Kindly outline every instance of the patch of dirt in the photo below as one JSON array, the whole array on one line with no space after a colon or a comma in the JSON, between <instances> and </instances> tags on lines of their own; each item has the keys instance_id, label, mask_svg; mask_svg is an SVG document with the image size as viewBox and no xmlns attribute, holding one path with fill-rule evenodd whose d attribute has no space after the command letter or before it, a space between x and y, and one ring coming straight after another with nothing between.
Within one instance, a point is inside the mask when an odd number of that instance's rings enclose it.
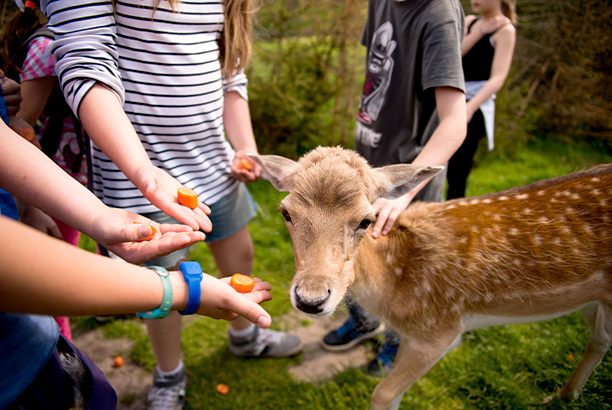
<instances>
[{"instance_id":1,"label":"patch of dirt","mask_svg":"<svg viewBox=\"0 0 612 410\"><path fill-rule=\"evenodd\" d=\"M115 390L119 401L117 410L146 410L146 399L152 380L152 373L130 360L129 353L132 349L134 342L128 338L111 339L104 335L102 329L98 328L73 337L75 345L85 354L92 359L97 366L102 370L108 380ZM118 355L123 358L124 364L117 368L113 367L114 359Z\"/></svg>"},{"instance_id":2,"label":"patch of dirt","mask_svg":"<svg viewBox=\"0 0 612 410\"><path fill-rule=\"evenodd\" d=\"M368 361L368 350L366 346L361 344L345 352L330 352L322 348L321 341L328 332L337 328L344 322L344 316L340 319L336 318L314 319L300 312L294 311L286 316L297 317L300 321L295 326L291 326L288 331L299 336L304 344L302 356L302 361L300 365L290 367L288 371L295 379L306 382L316 382L332 378L336 374L349 368L364 367ZM311 324L307 326L298 325L303 319L310 320Z\"/></svg>"},{"instance_id":3,"label":"patch of dirt","mask_svg":"<svg viewBox=\"0 0 612 410\"><path fill-rule=\"evenodd\" d=\"M115 390L119 399L118 410L144 410L146 406L146 397L152 382L152 374L129 359L129 354L133 346L133 341L127 338L111 339L105 337L101 329L97 329L74 336L74 343L83 353L90 357L103 372ZM296 334L302 339L304 346L301 363L288 369L289 373L297 380L307 382L316 382L325 380L350 367L362 367L368 362L368 350L366 346L360 345L346 352L332 353L325 350L321 347L320 341L326 333L340 326L344 322L344 317L334 317L316 320L300 312L295 311L273 320L284 323L283 329L292 334ZM118 368L113 367L114 358L119 355L124 359L124 364Z\"/></svg>"}]
</instances>

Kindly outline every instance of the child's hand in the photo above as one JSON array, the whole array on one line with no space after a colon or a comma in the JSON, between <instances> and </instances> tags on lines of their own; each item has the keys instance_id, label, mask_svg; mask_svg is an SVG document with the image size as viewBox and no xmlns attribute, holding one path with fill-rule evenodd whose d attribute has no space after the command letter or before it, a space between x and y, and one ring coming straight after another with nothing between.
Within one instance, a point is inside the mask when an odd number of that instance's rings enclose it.
<instances>
[{"instance_id":1,"label":"child's hand","mask_svg":"<svg viewBox=\"0 0 612 410\"><path fill-rule=\"evenodd\" d=\"M159 224L142 216L122 209L111 208L106 212L97 216L92 221L91 235L93 239L126 261L138 264L189 246L205 239L205 233L192 230L189 226L177 224ZM153 231L150 226L155 226L157 231L150 239L146 240Z\"/></svg>"},{"instance_id":2,"label":"child's hand","mask_svg":"<svg viewBox=\"0 0 612 410\"><path fill-rule=\"evenodd\" d=\"M243 294L239 293L230 286L230 277L218 279L204 273L201 285L201 296L200 305L197 313L217 319L231 320L236 319L239 314L260 327L265 328L269 327L271 323L271 316L258 304L271 299L271 295L269 291L271 287L269 283L263 282L259 279L255 278L255 286L251 292Z\"/></svg>"},{"instance_id":3,"label":"child's hand","mask_svg":"<svg viewBox=\"0 0 612 410\"><path fill-rule=\"evenodd\" d=\"M18 199L19 219L21 222L36 229L41 232L58 239L63 239L62 235L55 221L49 216L41 210L25 202Z\"/></svg>"},{"instance_id":4,"label":"child's hand","mask_svg":"<svg viewBox=\"0 0 612 410\"><path fill-rule=\"evenodd\" d=\"M7 110L7 114L10 116L16 115L20 108L20 105L22 98L20 91L21 89L20 84L13 80L4 76L4 72L0 71L0 85L2 89L3 96Z\"/></svg>"},{"instance_id":5,"label":"child's hand","mask_svg":"<svg viewBox=\"0 0 612 410\"><path fill-rule=\"evenodd\" d=\"M377 219L372 229L371 234L373 238L377 238L380 234L387 235L390 231L399 216L408 206L414 196L410 191L409 193L395 199L379 198L372 205L377 214Z\"/></svg>"},{"instance_id":6,"label":"child's hand","mask_svg":"<svg viewBox=\"0 0 612 410\"><path fill-rule=\"evenodd\" d=\"M154 166L145 166L138 170L137 175L137 181L133 181L137 187L150 202L168 215L189 226L194 230L202 230L209 233L213 227L208 217L211 211L205 204L200 203L196 209L191 209L178 203L177 190L182 186L178 181L166 172Z\"/></svg>"},{"instance_id":7,"label":"child's hand","mask_svg":"<svg viewBox=\"0 0 612 410\"><path fill-rule=\"evenodd\" d=\"M250 183L255 181L259 178L262 171L261 167L254 162L245 152L237 151L233 162L231 168L231 170L235 178L242 182L246 183Z\"/></svg>"}]
</instances>

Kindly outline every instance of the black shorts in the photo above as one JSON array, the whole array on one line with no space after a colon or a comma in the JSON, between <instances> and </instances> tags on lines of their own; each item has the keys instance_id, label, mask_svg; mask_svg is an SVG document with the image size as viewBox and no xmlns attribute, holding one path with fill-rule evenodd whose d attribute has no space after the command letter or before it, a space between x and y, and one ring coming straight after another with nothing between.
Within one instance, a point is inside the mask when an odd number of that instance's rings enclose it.
<instances>
[{"instance_id":1,"label":"black shorts","mask_svg":"<svg viewBox=\"0 0 612 410\"><path fill-rule=\"evenodd\" d=\"M30 385L6 410L60 410L74 408L78 401L78 396L82 397L83 407L87 410L100 410L117 409L117 398L116 393L99 368L86 356L60 334L55 350L50 358ZM61 355L84 369L83 379L76 383L66 369L66 360L60 359Z\"/></svg>"}]
</instances>

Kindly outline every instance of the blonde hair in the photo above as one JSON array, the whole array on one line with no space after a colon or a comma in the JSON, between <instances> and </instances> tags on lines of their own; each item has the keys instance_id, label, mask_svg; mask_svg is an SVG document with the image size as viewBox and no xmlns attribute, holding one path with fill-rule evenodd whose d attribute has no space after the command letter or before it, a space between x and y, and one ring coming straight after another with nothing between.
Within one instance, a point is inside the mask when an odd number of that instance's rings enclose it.
<instances>
[{"instance_id":1,"label":"blonde hair","mask_svg":"<svg viewBox=\"0 0 612 410\"><path fill-rule=\"evenodd\" d=\"M224 13L225 21L220 44L220 59L222 66L222 72L226 79L232 78L235 73L245 68L251 56L251 44L252 18L254 14L254 0L224 0Z\"/></svg>"},{"instance_id":2,"label":"blonde hair","mask_svg":"<svg viewBox=\"0 0 612 410\"><path fill-rule=\"evenodd\" d=\"M229 80L238 72L246 67L251 55L251 43L252 19L255 11L254 0L224 0L224 26L219 43L221 70L224 77ZM180 0L168 0L170 7L174 10ZM155 9L157 8L161 0L156 0Z\"/></svg>"},{"instance_id":3,"label":"blonde hair","mask_svg":"<svg viewBox=\"0 0 612 410\"><path fill-rule=\"evenodd\" d=\"M502 0L501 3L501 8L502 12L505 16L509 18L512 23L515 24L517 23L518 19L516 11L516 0Z\"/></svg>"}]
</instances>

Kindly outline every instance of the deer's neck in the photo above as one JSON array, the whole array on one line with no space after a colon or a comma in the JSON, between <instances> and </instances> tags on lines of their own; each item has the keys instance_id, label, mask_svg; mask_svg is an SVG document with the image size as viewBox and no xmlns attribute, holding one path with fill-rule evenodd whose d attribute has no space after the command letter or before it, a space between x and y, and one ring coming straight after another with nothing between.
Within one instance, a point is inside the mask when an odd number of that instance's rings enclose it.
<instances>
[{"instance_id":1,"label":"deer's neck","mask_svg":"<svg viewBox=\"0 0 612 410\"><path fill-rule=\"evenodd\" d=\"M439 316L447 316L449 320L455 320L456 316L450 312L444 312L439 309L441 305L454 307L458 310L461 293L459 276L445 274L450 268L447 253L453 253L452 241L444 239L444 234L450 239L449 230L453 228L442 218L437 218L436 214L441 211L441 204L419 204L419 207L413 206L401 216L396 228L388 235L374 239L367 235L360 247L355 264L355 280L351 291L357 301L374 314L391 322L404 321L408 318L421 318L424 310L432 313L431 320L440 320ZM422 218L423 214L427 214L429 218ZM440 310L434 313L431 309Z\"/></svg>"}]
</instances>

